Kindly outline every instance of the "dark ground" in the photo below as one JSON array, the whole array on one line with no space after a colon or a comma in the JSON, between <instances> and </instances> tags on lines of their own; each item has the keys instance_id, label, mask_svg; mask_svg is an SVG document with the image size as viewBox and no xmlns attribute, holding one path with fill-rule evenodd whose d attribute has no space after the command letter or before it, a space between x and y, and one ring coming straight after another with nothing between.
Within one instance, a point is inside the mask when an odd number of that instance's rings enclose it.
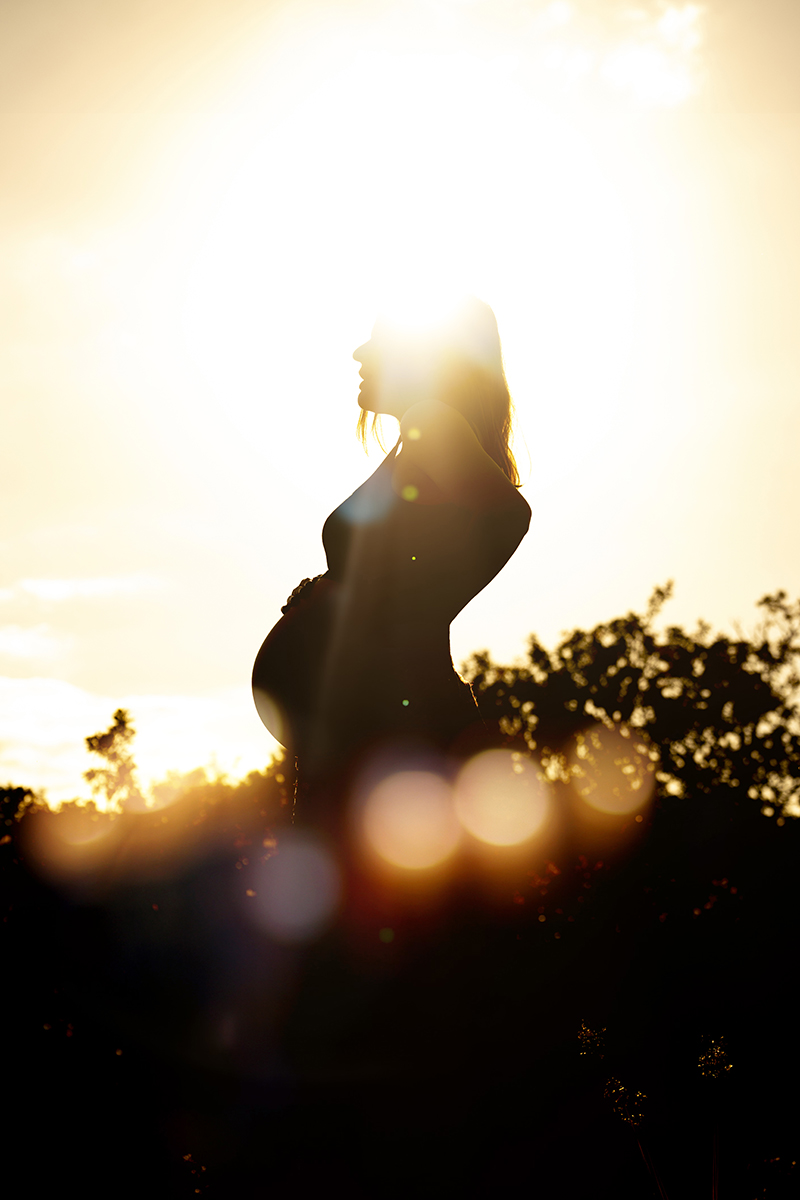
<instances>
[{"instance_id":1,"label":"dark ground","mask_svg":"<svg viewBox=\"0 0 800 1200\"><path fill-rule=\"evenodd\" d=\"M27 864L16 836L3 846L3 1002L6 1195L218 1197L491 1197L516 1195L688 1200L712 1196L713 1138L718 1130L719 1198L735 1200L797 1196L796 890L800 830L704 797L702 821L679 806L661 806L634 850L600 867L567 851L548 883L542 862L517 862L491 900L468 880L425 902L362 898L357 921L345 916L309 950L282 948L240 917L236 852L217 845L165 881L89 883L80 889L48 883ZM602 1093L611 1077L643 1095L641 1124L627 1123ZM731 1068L715 1079L702 1075L697 1062L712 1038L723 1038ZM606 1034L581 1055L580 1023ZM395 940L381 943L378 930L389 925Z\"/></svg>"}]
</instances>

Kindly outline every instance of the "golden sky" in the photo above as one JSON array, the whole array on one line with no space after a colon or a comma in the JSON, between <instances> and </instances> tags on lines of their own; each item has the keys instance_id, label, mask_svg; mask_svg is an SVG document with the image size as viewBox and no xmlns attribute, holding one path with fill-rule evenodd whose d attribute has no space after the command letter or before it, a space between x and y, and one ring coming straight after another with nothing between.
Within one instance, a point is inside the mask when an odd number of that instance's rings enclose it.
<instances>
[{"instance_id":1,"label":"golden sky","mask_svg":"<svg viewBox=\"0 0 800 1200\"><path fill-rule=\"evenodd\" d=\"M444 279L477 292L496 309L519 420L518 454L533 515L530 533L510 565L453 625L454 662L480 647L511 660L533 630L549 645L564 631L643 607L654 584L676 579L666 621L752 627L757 598L780 587L800 594L800 499L794 478L799 439L800 199L800 8L790 0L719 0L706 4L580 0L389 0L268 3L244 0L8 0L0 9L0 340L0 781L46 787L53 800L85 792L83 736L108 725L118 704L129 705L139 729L138 755L145 778L213 762L236 773L264 764L272 746L252 707L248 681L254 654L296 582L325 568L320 534L324 518L373 468L354 440L358 367L349 356L365 335L387 284L423 293Z\"/></svg>"}]
</instances>

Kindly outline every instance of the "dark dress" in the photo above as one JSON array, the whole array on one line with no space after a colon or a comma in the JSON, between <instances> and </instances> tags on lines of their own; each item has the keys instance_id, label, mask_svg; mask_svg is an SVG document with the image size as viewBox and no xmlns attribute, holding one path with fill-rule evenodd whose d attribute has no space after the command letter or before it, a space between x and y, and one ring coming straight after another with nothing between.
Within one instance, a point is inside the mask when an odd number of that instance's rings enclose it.
<instances>
[{"instance_id":1,"label":"dark dress","mask_svg":"<svg viewBox=\"0 0 800 1200\"><path fill-rule=\"evenodd\" d=\"M397 446L370 478L328 517L322 530L329 571L295 595L258 653L253 674L254 696L263 720L274 733L276 709L282 709L281 739L299 760L294 825L305 827L331 851L342 879L342 901L334 923L316 940L294 951L291 998L276 1034L278 1053L301 1085L301 1128L311 1138L311 1114L322 1111L327 1131L332 1113L347 1113L347 1145L365 1112L401 1105L386 1127L415 1127L420 1080L448 1080L469 1047L469 1070L474 1074L476 972L481 979L482 907L474 929L469 907L455 893L453 916L446 905L434 915L411 887L379 872L361 855L350 817L359 812L358 797L373 770L380 774L421 766L446 773L494 739L482 721L472 691L453 669L449 641L449 623L507 562L529 527L530 509L512 493L508 507L480 512L452 503L429 505L401 498L391 485ZM400 948L394 957L381 939L388 932Z\"/></svg>"},{"instance_id":2,"label":"dark dress","mask_svg":"<svg viewBox=\"0 0 800 1200\"><path fill-rule=\"evenodd\" d=\"M528 528L531 513L523 502L508 508L476 511L454 503L424 504L398 496L391 484L397 445L369 479L326 519L322 535L329 571L307 588L266 638L252 671L254 693L261 717L274 730L275 703L283 714L282 740L298 757L297 819L316 821L324 808L341 804L342 791L370 758L378 753L463 753L481 720L471 689L453 670L448 631L451 621L509 560Z\"/></svg>"}]
</instances>

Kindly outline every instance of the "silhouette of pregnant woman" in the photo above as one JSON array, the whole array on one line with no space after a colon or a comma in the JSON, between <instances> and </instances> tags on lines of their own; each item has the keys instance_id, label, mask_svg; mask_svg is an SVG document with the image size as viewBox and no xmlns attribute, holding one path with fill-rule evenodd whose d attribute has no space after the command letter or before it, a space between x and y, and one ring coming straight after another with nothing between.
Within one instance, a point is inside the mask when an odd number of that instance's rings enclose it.
<instances>
[{"instance_id":1,"label":"silhouette of pregnant woman","mask_svg":"<svg viewBox=\"0 0 800 1200\"><path fill-rule=\"evenodd\" d=\"M482 722L470 688L454 671L449 644L449 623L506 565L528 529L531 511L518 489L519 477L509 446L511 406L495 316L485 303L471 297L435 326L416 331L382 318L353 357L361 364L359 435L365 444L368 413L393 417L400 423L400 439L374 473L325 520L322 535L329 570L295 590L257 655L252 678L256 706L265 725L298 759L295 821L335 832L342 821L352 781L376 755L430 752L457 758L467 753Z\"/></svg>"}]
</instances>

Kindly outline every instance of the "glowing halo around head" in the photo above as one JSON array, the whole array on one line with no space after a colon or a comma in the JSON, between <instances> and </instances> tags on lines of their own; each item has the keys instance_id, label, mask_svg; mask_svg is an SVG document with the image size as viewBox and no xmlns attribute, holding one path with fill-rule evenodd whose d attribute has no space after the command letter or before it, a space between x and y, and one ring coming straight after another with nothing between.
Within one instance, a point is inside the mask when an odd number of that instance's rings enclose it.
<instances>
[{"instance_id":1,"label":"glowing halo around head","mask_svg":"<svg viewBox=\"0 0 800 1200\"><path fill-rule=\"evenodd\" d=\"M379 782L369 793L362 814L362 827L367 843L382 859L396 867L417 870L433 867L445 861L455 851L460 835L459 823L453 810L451 788L442 777L430 771L408 770L390 775Z\"/></svg>"},{"instance_id":2,"label":"glowing halo around head","mask_svg":"<svg viewBox=\"0 0 800 1200\"><path fill-rule=\"evenodd\" d=\"M483 752L467 762L460 772L455 785L455 805L457 814L464 828L476 838L491 845L510 846L526 842L541 830L549 813L550 803L547 784L538 774L533 762L520 753L497 749Z\"/></svg>"},{"instance_id":3,"label":"glowing halo around head","mask_svg":"<svg viewBox=\"0 0 800 1200\"><path fill-rule=\"evenodd\" d=\"M378 309L383 319L392 325L411 334L423 334L449 324L468 299L467 291L430 280L421 281L417 279L404 283L395 282L378 298Z\"/></svg>"},{"instance_id":4,"label":"glowing halo around head","mask_svg":"<svg viewBox=\"0 0 800 1200\"><path fill-rule=\"evenodd\" d=\"M388 349L404 363L427 364L428 369L438 370L447 362L470 364L494 376L503 376L504 370L497 320L491 306L474 294L445 287L428 291L400 292L379 308L373 334L378 346Z\"/></svg>"}]
</instances>

